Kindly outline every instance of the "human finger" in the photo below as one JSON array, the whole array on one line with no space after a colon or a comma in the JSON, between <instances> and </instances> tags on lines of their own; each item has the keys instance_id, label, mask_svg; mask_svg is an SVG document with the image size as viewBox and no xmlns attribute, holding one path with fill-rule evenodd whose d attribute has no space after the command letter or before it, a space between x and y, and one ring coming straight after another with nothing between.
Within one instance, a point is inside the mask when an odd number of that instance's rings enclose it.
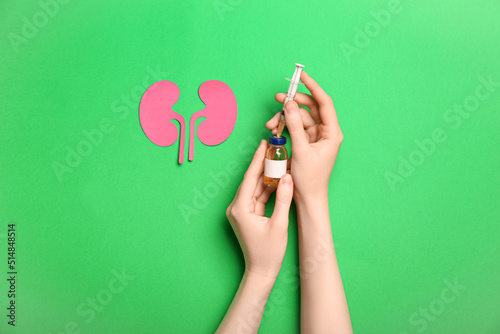
<instances>
[{"instance_id":1,"label":"human finger","mask_svg":"<svg viewBox=\"0 0 500 334\"><path fill-rule=\"evenodd\" d=\"M245 173L242 183L241 183L238 196L244 199L250 199L255 191L257 184L258 180L262 173L264 168L264 161L266 146L266 141L262 140L259 145L247 170Z\"/></svg>"},{"instance_id":2,"label":"human finger","mask_svg":"<svg viewBox=\"0 0 500 334\"><path fill-rule=\"evenodd\" d=\"M272 215L270 221L278 226L284 227L288 225L288 220L290 207L293 195L293 180L291 174L286 174L282 176L282 177L278 185L276 196L276 200L274 210Z\"/></svg>"},{"instance_id":3,"label":"human finger","mask_svg":"<svg viewBox=\"0 0 500 334\"><path fill-rule=\"evenodd\" d=\"M268 201L270 196L276 189L276 187L272 187L266 186L265 187L261 193L257 199L256 197L255 208L255 212L257 215L264 216L265 214L265 206Z\"/></svg>"},{"instance_id":4,"label":"human finger","mask_svg":"<svg viewBox=\"0 0 500 334\"><path fill-rule=\"evenodd\" d=\"M299 107L300 115L301 116L303 125L306 129L317 124L317 122L306 109L302 108ZM279 112L273 116L265 125L267 129L273 130L277 128L279 124L279 120L281 112ZM275 132L272 133L275 134Z\"/></svg>"},{"instance_id":5,"label":"human finger","mask_svg":"<svg viewBox=\"0 0 500 334\"><path fill-rule=\"evenodd\" d=\"M305 132L304 127L297 103L294 101L289 101L285 106L285 110L286 124L291 138L292 146L292 152L304 149L308 144L308 140Z\"/></svg>"},{"instance_id":6,"label":"human finger","mask_svg":"<svg viewBox=\"0 0 500 334\"><path fill-rule=\"evenodd\" d=\"M319 111L319 106L315 99L310 95L298 92L297 92L295 96L294 101L299 105L306 106L309 110L316 121L321 121ZM275 95L275 99L280 103L284 103L284 102L286 98L286 94L284 93L279 93Z\"/></svg>"},{"instance_id":7,"label":"human finger","mask_svg":"<svg viewBox=\"0 0 500 334\"><path fill-rule=\"evenodd\" d=\"M317 82L304 71L302 71L301 76L301 80L306 86L311 93L312 97L315 99L318 104L319 108L319 113L321 120L321 122L328 126L339 127L336 112L334 107L332 98L321 88Z\"/></svg>"}]
</instances>

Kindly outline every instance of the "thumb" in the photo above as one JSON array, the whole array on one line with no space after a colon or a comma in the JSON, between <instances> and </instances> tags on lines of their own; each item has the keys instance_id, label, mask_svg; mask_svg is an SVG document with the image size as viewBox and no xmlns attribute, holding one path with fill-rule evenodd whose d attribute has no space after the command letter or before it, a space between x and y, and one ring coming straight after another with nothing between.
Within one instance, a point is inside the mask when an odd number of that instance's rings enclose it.
<instances>
[{"instance_id":1,"label":"thumb","mask_svg":"<svg viewBox=\"0 0 500 334\"><path fill-rule=\"evenodd\" d=\"M278 185L274 210L270 220L274 223L272 224L284 225L288 225L288 216L293 195L293 180L291 174L286 174L282 176L282 177Z\"/></svg>"},{"instance_id":2,"label":"thumb","mask_svg":"<svg viewBox=\"0 0 500 334\"><path fill-rule=\"evenodd\" d=\"M305 132L303 124L298 105L295 101L290 101L286 103L285 108L286 125L290 134L291 139L292 143L292 152L294 146L298 148L307 144L308 142Z\"/></svg>"}]
</instances>

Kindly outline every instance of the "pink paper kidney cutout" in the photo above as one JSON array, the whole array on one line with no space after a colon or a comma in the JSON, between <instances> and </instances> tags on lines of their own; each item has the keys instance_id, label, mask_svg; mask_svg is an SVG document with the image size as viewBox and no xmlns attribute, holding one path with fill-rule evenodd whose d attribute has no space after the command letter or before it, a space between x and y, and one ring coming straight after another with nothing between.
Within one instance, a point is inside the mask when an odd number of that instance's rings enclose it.
<instances>
[{"instance_id":1,"label":"pink paper kidney cutout","mask_svg":"<svg viewBox=\"0 0 500 334\"><path fill-rule=\"evenodd\" d=\"M204 109L193 114L190 120L189 161L192 161L194 156L195 128L196 121L202 117L206 118L198 125L197 135L201 142L206 145L212 146L220 144L226 140L230 135L235 127L237 116L237 103L233 92L230 87L221 81L215 80L210 80L204 82L199 89L199 96L206 106Z\"/></svg>"},{"instance_id":2,"label":"pink paper kidney cutout","mask_svg":"<svg viewBox=\"0 0 500 334\"><path fill-rule=\"evenodd\" d=\"M172 121L175 120L179 122L180 128L179 164L183 164L184 158L185 134L185 120L183 116L173 111L172 107L178 100L180 95L180 91L177 85L172 82L163 80L155 83L146 90L141 99L139 109L139 116L142 129L146 135L154 144L164 147L172 145L179 139L178 129Z\"/></svg>"}]
</instances>

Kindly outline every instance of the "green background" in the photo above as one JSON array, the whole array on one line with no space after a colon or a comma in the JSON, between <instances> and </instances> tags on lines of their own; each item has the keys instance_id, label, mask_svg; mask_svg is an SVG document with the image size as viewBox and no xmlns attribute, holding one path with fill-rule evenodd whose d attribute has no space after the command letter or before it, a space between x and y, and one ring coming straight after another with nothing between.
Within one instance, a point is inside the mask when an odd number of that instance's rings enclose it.
<instances>
[{"instance_id":1,"label":"green background","mask_svg":"<svg viewBox=\"0 0 500 334\"><path fill-rule=\"evenodd\" d=\"M241 251L224 213L232 199L259 140L268 136L262 125L280 108L273 95L286 90L296 62L306 64L306 70L333 98L345 138L330 183L331 220L338 258L355 333L500 333L500 210L499 108L500 104L500 5L499 1L402 0L386 26L375 25L375 14L390 7L390 1L188 1L71 1L52 9L52 16L41 14L44 7L40 2L4 0L0 6L0 306L0 333L204 333L214 332L236 292L244 267ZM231 137L219 146L205 146L196 138L194 161L177 165L178 143L164 149L151 143L143 133L138 120L139 98L148 86L162 78L177 83L182 96L174 108L187 119L203 107L196 90L205 80L218 79L230 85L238 101L238 119ZM299 333L298 255L296 213L290 213L289 243L284 263L261 324L260 333ZM7 325L7 223L16 222L17 317L15 329ZM83 131L97 130L103 120L111 123L111 129L74 168L57 178L53 162L65 163L67 152L86 141ZM430 140L433 131L442 131L444 140L425 156L415 142ZM463 286L451 303L439 302L447 282ZM116 284L114 270L133 277L119 292L110 294L109 283ZM13 33L23 39L23 26L35 21L41 26L20 44L12 43ZM398 175L401 159L418 161L411 175ZM467 104L474 109L467 118L449 114L453 106ZM92 319L77 312L90 309L91 299L102 298ZM490 95L473 106L476 89ZM401 178L391 186L387 179L388 172ZM480 78L497 82L490 92ZM343 52L346 43L358 49L352 54ZM366 40L357 35L369 28ZM432 308L428 319L419 313ZM209 173L219 175L218 185Z\"/></svg>"}]
</instances>

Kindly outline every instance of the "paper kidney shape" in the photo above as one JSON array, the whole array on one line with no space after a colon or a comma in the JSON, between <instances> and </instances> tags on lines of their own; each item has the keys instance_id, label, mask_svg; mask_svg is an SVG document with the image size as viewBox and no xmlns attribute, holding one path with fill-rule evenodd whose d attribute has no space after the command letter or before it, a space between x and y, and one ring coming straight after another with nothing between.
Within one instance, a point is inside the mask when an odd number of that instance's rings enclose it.
<instances>
[{"instance_id":1,"label":"paper kidney shape","mask_svg":"<svg viewBox=\"0 0 500 334\"><path fill-rule=\"evenodd\" d=\"M180 95L180 91L177 85L172 82L163 80L155 83L146 90L141 99L139 109L139 114L141 126L146 135L154 144L164 147L172 145L176 142L179 137L179 132L173 120L178 121L180 126L180 135L179 162L181 165L184 159L185 129L185 120L183 116L173 111L172 107L178 100Z\"/></svg>"},{"instance_id":2,"label":"paper kidney shape","mask_svg":"<svg viewBox=\"0 0 500 334\"><path fill-rule=\"evenodd\" d=\"M199 124L197 133L198 137L203 144L211 146L220 144L228 138L234 129L237 117L237 104L235 96L230 87L223 82L216 80L210 80L203 83L199 89L199 97L206 106L204 109L193 114L190 120L189 160L192 161L194 156L194 143L195 125L197 120L202 117L206 118Z\"/></svg>"}]
</instances>

